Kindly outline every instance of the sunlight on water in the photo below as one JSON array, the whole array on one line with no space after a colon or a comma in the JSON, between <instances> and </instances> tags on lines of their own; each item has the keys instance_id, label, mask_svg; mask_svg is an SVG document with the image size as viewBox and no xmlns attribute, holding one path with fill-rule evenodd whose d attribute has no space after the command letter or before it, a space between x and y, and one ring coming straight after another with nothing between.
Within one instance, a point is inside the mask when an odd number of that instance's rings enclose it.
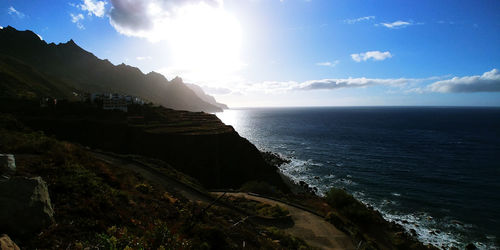
<instances>
[{"instance_id":1,"label":"sunlight on water","mask_svg":"<svg viewBox=\"0 0 500 250\"><path fill-rule=\"evenodd\" d=\"M220 112L216 113L216 115L221 121L227 125L231 125L232 126L236 129L237 128L239 124L237 123L242 122L242 113L238 112L238 110L224 110L224 112Z\"/></svg>"},{"instance_id":2,"label":"sunlight on water","mask_svg":"<svg viewBox=\"0 0 500 250\"><path fill-rule=\"evenodd\" d=\"M216 115L226 124L233 126L237 132L262 150L269 150L291 159L291 163L280 167L282 172L295 181L305 181L309 186L317 188L320 195L332 187L345 188L361 201L372 206L383 214L384 218L402 225L409 231L413 229L419 240L439 246L451 246L462 247L473 241L479 249L495 249L498 231L495 226L496 210L500 209L497 180L498 176L494 162L498 162L499 141L496 136L500 123L498 109L477 109L472 111L467 109L346 108L286 109L245 109L227 110ZM471 171L471 161L475 168L482 171ZM468 122L464 122L463 117L469 117ZM485 125L484 120L492 123Z\"/></svg>"}]
</instances>

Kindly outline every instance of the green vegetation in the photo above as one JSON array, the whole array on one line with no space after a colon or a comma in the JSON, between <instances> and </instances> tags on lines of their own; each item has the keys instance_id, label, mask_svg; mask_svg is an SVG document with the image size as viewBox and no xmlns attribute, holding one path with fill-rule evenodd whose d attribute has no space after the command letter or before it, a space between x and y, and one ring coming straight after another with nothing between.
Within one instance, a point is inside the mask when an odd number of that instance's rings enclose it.
<instances>
[{"instance_id":1,"label":"green vegetation","mask_svg":"<svg viewBox=\"0 0 500 250\"><path fill-rule=\"evenodd\" d=\"M332 207L336 208L337 212L342 215L350 219L355 222L368 223L373 223L373 219L372 212L367 207L352 196L343 190L335 188L332 188L326 195L326 200Z\"/></svg>"},{"instance_id":2,"label":"green vegetation","mask_svg":"<svg viewBox=\"0 0 500 250\"><path fill-rule=\"evenodd\" d=\"M192 244L172 231L164 233L168 241L155 237L167 223L176 226L172 219L181 216L179 207L166 199L162 199L162 193L158 190L149 189L147 193L136 190L136 186L146 185L140 177L134 174L96 160L79 147L66 142L61 142L46 136L42 133L25 130L10 130L4 129L13 126L3 126L0 130L0 152L16 153L18 169L17 174L25 176L41 176L48 183L51 198L56 214L56 223L34 239L20 239L19 244L28 248L54 248L70 246L79 244L85 247L104 247L110 249L122 249L128 246L147 248L158 248L165 244ZM9 124L17 124L9 116L1 115L3 121L10 120ZM108 230L117 227L119 231Z\"/></svg>"},{"instance_id":3,"label":"green vegetation","mask_svg":"<svg viewBox=\"0 0 500 250\"><path fill-rule=\"evenodd\" d=\"M232 205L241 209L242 209L250 214L254 214L260 216L276 218L287 216L290 212L285 208L278 205L271 205L252 200L249 200L243 197L230 196L225 200Z\"/></svg>"},{"instance_id":4,"label":"green vegetation","mask_svg":"<svg viewBox=\"0 0 500 250\"><path fill-rule=\"evenodd\" d=\"M340 229L346 232L358 242L360 242L359 249L433 249L433 247L424 245L406 233L402 227L396 224L385 221L382 217L380 213L367 207L351 195L342 189L332 188L326 195L325 200L332 209L326 214L326 219Z\"/></svg>"},{"instance_id":5,"label":"green vegetation","mask_svg":"<svg viewBox=\"0 0 500 250\"><path fill-rule=\"evenodd\" d=\"M269 227L262 233L266 234L272 239L280 244L280 246L286 249L301 249L299 250L313 249L313 248L309 246L301 239L292 236L275 227Z\"/></svg>"},{"instance_id":6,"label":"green vegetation","mask_svg":"<svg viewBox=\"0 0 500 250\"><path fill-rule=\"evenodd\" d=\"M260 181L250 181L248 182L247 182L241 186L240 191L253 193L270 196L275 197L279 197L283 195L283 194L280 190L266 182Z\"/></svg>"}]
</instances>

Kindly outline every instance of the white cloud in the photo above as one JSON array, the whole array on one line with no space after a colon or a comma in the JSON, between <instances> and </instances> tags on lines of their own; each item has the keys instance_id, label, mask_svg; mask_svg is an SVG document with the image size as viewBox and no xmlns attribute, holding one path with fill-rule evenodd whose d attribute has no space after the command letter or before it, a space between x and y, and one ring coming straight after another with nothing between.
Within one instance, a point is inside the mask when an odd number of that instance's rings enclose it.
<instances>
[{"instance_id":1,"label":"white cloud","mask_svg":"<svg viewBox=\"0 0 500 250\"><path fill-rule=\"evenodd\" d=\"M336 60L332 62L326 61L328 62L321 62L315 64L318 66L334 67L337 66L340 62L339 60Z\"/></svg>"},{"instance_id":2,"label":"white cloud","mask_svg":"<svg viewBox=\"0 0 500 250\"><path fill-rule=\"evenodd\" d=\"M298 90L306 90L329 89L351 88L356 87L363 87L377 85L400 86L407 84L411 81L414 81L414 79L408 79L404 78L392 79L366 78L364 77L362 78L358 78L336 79L327 79L306 81L299 84L296 88Z\"/></svg>"},{"instance_id":3,"label":"white cloud","mask_svg":"<svg viewBox=\"0 0 500 250\"><path fill-rule=\"evenodd\" d=\"M414 24L411 22L403 21L399 20L391 23L383 23L377 24L383 26L387 28L394 29L399 28L403 28Z\"/></svg>"},{"instance_id":4,"label":"white cloud","mask_svg":"<svg viewBox=\"0 0 500 250\"><path fill-rule=\"evenodd\" d=\"M455 93L478 92L500 92L500 73L498 69L493 69L490 71L486 72L481 75L468 76L462 77L454 77L451 79L438 81L433 83L427 87L427 90L434 92L449 93Z\"/></svg>"},{"instance_id":5,"label":"white cloud","mask_svg":"<svg viewBox=\"0 0 500 250\"><path fill-rule=\"evenodd\" d=\"M164 40L168 38L172 29L175 24L174 21L177 16L184 14L181 7L188 5L204 4L210 6L223 6L223 0L172 0L168 1L156 0L111 0L111 8L109 14L111 25L120 33L125 35L146 38L152 41Z\"/></svg>"},{"instance_id":6,"label":"white cloud","mask_svg":"<svg viewBox=\"0 0 500 250\"><path fill-rule=\"evenodd\" d=\"M351 58L355 61L357 62L366 61L370 59L374 60L375 61L379 61L387 59L392 57L392 54L388 51L383 52L379 51L368 51L368 52L353 54L351 54Z\"/></svg>"},{"instance_id":7,"label":"white cloud","mask_svg":"<svg viewBox=\"0 0 500 250\"><path fill-rule=\"evenodd\" d=\"M78 9L79 8L84 11L88 11L88 15L94 15L98 17L103 17L105 13L105 5L108 4L104 1L90 0L83 0L83 4L78 5Z\"/></svg>"},{"instance_id":8,"label":"white cloud","mask_svg":"<svg viewBox=\"0 0 500 250\"><path fill-rule=\"evenodd\" d=\"M227 95L232 93L232 92L229 88L219 87L201 86L205 93L212 95Z\"/></svg>"},{"instance_id":9,"label":"white cloud","mask_svg":"<svg viewBox=\"0 0 500 250\"><path fill-rule=\"evenodd\" d=\"M367 21L374 19L375 19L375 16L364 16L366 17L361 17L353 19L345 19L344 22L349 24L353 24L358 22Z\"/></svg>"},{"instance_id":10,"label":"white cloud","mask_svg":"<svg viewBox=\"0 0 500 250\"><path fill-rule=\"evenodd\" d=\"M252 84L245 84L246 88L240 88L237 90L241 92L252 91L258 91L268 93L294 91L319 90L333 90L345 88L360 88L374 86L386 86L398 89L404 93L415 93L422 94L430 92L453 93L495 92L500 92L500 70L493 69L480 75L460 77L442 76L435 76L424 78L368 78L364 77L356 78L338 78L328 79L310 80L302 82L292 81L269 81Z\"/></svg>"},{"instance_id":11,"label":"white cloud","mask_svg":"<svg viewBox=\"0 0 500 250\"><path fill-rule=\"evenodd\" d=\"M41 39L39 40L43 40L43 37L41 35L37 34L36 35Z\"/></svg>"},{"instance_id":12,"label":"white cloud","mask_svg":"<svg viewBox=\"0 0 500 250\"><path fill-rule=\"evenodd\" d=\"M85 28L81 22L84 18L85 17L81 14L76 14L70 13L71 18L71 22L75 23L79 29L85 29Z\"/></svg>"},{"instance_id":13,"label":"white cloud","mask_svg":"<svg viewBox=\"0 0 500 250\"><path fill-rule=\"evenodd\" d=\"M25 14L17 10L12 6L11 6L7 9L7 13L12 16L15 16L19 18L24 18L25 16Z\"/></svg>"},{"instance_id":14,"label":"white cloud","mask_svg":"<svg viewBox=\"0 0 500 250\"><path fill-rule=\"evenodd\" d=\"M150 56L139 56L135 58L140 61L146 60L150 60L153 58Z\"/></svg>"},{"instance_id":15,"label":"white cloud","mask_svg":"<svg viewBox=\"0 0 500 250\"><path fill-rule=\"evenodd\" d=\"M278 93L282 92L295 91L320 90L333 90L345 88L357 88L381 85L401 88L411 86L416 83L426 80L427 79L399 78L368 78L363 77L359 78L350 78L328 79L310 80L302 82L290 81L267 81L258 83L244 84L236 87L237 91L245 93L250 92Z\"/></svg>"},{"instance_id":16,"label":"white cloud","mask_svg":"<svg viewBox=\"0 0 500 250\"><path fill-rule=\"evenodd\" d=\"M439 24L446 24L453 25L456 23L453 21L448 21L440 20L436 22Z\"/></svg>"}]
</instances>

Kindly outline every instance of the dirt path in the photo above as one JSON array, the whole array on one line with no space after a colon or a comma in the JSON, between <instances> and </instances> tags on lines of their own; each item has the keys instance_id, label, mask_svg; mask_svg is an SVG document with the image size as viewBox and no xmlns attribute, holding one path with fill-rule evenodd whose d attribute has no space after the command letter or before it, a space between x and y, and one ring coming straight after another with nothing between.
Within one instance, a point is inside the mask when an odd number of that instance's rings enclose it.
<instances>
[{"instance_id":1,"label":"dirt path","mask_svg":"<svg viewBox=\"0 0 500 250\"><path fill-rule=\"evenodd\" d=\"M311 246L323 249L355 249L349 237L345 234L323 219L323 218L309 212L287 204L273 200L244 193L228 193L225 195L242 196L247 199L253 200L272 205L279 205L288 209L294 223L293 227L284 229L284 231L292 235L303 239Z\"/></svg>"},{"instance_id":2,"label":"dirt path","mask_svg":"<svg viewBox=\"0 0 500 250\"><path fill-rule=\"evenodd\" d=\"M113 165L120 166L138 173L142 175L145 179L165 188L173 188L183 196L188 199L194 201L199 201L207 203L211 203L213 200L213 198L199 193L187 187L187 185L181 183L171 178L152 169L138 163L128 160L115 157L102 153L94 152L90 152L93 156L105 162L112 163Z\"/></svg>"},{"instance_id":3,"label":"dirt path","mask_svg":"<svg viewBox=\"0 0 500 250\"><path fill-rule=\"evenodd\" d=\"M255 196L244 193L228 193L225 195L243 196L248 199L257 201L273 205L277 204L288 209L295 225L283 230L292 235L303 239L311 246L322 249L355 249L349 237L344 233L340 231L331 224L327 222L322 218L312 213L284 203L269 199ZM146 179L160 186L173 188L178 192L188 199L194 201L209 203L213 202L213 197L196 191L185 184L179 182L155 170L136 162L96 152L89 152L95 157L103 161L131 170L140 174ZM214 193L218 195L223 193Z\"/></svg>"}]
</instances>

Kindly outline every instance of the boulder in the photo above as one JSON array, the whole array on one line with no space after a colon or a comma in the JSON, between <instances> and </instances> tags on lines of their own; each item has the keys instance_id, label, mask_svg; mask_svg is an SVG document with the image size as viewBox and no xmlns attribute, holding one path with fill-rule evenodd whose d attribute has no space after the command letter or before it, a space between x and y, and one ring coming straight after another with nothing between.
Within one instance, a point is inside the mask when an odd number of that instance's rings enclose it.
<instances>
[{"instance_id":1,"label":"boulder","mask_svg":"<svg viewBox=\"0 0 500 250\"><path fill-rule=\"evenodd\" d=\"M8 235L2 234L4 235L0 235L0 250L20 250L20 248L12 241Z\"/></svg>"},{"instance_id":2,"label":"boulder","mask_svg":"<svg viewBox=\"0 0 500 250\"><path fill-rule=\"evenodd\" d=\"M54 221L53 217L54 213L51 204L48 189L46 184L41 177L28 178L24 177L12 177L11 179L5 180L0 182L0 233L6 233L17 238L20 237L30 237L38 233L43 229L50 225Z\"/></svg>"},{"instance_id":3,"label":"boulder","mask_svg":"<svg viewBox=\"0 0 500 250\"><path fill-rule=\"evenodd\" d=\"M14 155L10 154L0 154L0 180L4 180L9 178L15 173L16 169L15 160Z\"/></svg>"},{"instance_id":4,"label":"boulder","mask_svg":"<svg viewBox=\"0 0 500 250\"><path fill-rule=\"evenodd\" d=\"M472 243L468 243L470 244L466 245L465 249L468 250L474 250L478 248Z\"/></svg>"}]
</instances>

